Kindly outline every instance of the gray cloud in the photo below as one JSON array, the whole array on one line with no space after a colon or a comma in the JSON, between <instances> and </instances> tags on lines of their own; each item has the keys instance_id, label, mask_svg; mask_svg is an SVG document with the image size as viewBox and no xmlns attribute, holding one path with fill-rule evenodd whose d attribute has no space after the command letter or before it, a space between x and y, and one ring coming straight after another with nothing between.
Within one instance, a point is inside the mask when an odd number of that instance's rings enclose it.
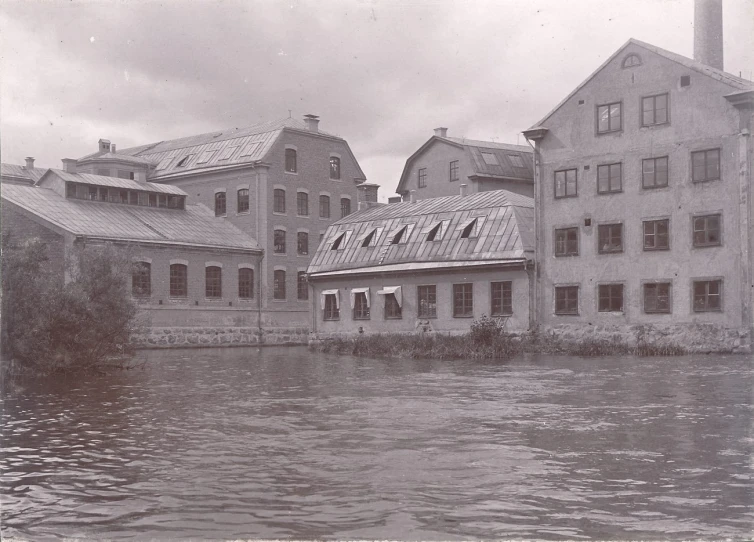
<instances>
[{"instance_id":1,"label":"gray cloud","mask_svg":"<svg viewBox=\"0 0 754 542\"><path fill-rule=\"evenodd\" d=\"M693 12L691 0L472 1L292 1L123 2L117 1L48 3L29 1L3 3L0 18L2 54L1 110L3 161L22 163L24 155L35 155L40 165L58 166L60 158L93 152L98 137L108 137L122 147L287 116L314 112L322 117L322 128L347 138L370 180L383 185L382 196L393 192L405 160L441 125L450 127L450 134L515 143L521 131L537 121L631 36L691 56ZM725 2L726 68L750 76L754 60L754 3L747 0Z\"/></svg>"}]
</instances>

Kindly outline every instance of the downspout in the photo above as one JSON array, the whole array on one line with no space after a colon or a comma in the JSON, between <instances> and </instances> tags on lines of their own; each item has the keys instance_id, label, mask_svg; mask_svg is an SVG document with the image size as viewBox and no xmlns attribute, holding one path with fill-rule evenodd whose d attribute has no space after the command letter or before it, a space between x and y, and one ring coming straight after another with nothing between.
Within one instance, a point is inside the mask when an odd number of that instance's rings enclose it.
<instances>
[{"instance_id":1,"label":"downspout","mask_svg":"<svg viewBox=\"0 0 754 542\"><path fill-rule=\"evenodd\" d=\"M256 273L257 291L258 319L257 317L258 333L258 344L261 344L263 335L262 318L262 290L261 286L262 282L262 276L261 270L264 263L264 259L265 251L263 250L260 257L258 261L258 266L259 272Z\"/></svg>"},{"instance_id":2,"label":"downspout","mask_svg":"<svg viewBox=\"0 0 754 542\"><path fill-rule=\"evenodd\" d=\"M533 150L534 172L534 208L535 212L534 219L535 243L533 269L529 276L531 281L533 278L533 288L529 288L533 298L530 302L530 320L532 329L537 330L540 324L542 313L540 310L541 302L540 268L539 264L542 258L539 253L541 249L541 238L540 234L541 214L540 208L541 202L541 159L537 144L533 146L528 137L525 137L526 142Z\"/></svg>"}]
</instances>

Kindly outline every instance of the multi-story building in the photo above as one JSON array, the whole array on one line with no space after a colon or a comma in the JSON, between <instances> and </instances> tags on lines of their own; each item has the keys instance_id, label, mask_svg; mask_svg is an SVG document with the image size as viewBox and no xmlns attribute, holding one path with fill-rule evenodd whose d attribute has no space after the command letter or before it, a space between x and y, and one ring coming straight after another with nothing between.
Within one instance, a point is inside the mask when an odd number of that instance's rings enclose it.
<instances>
[{"instance_id":1,"label":"multi-story building","mask_svg":"<svg viewBox=\"0 0 754 542\"><path fill-rule=\"evenodd\" d=\"M446 333L468 332L474 319L487 315L506 319L507 330L524 331L532 326L534 314L530 306L533 270L533 199L502 190L474 194L434 198L413 202L405 202L365 209L330 226L309 268L309 281L311 288L313 332L318 339L359 333L436 331Z\"/></svg>"},{"instance_id":2,"label":"multi-story building","mask_svg":"<svg viewBox=\"0 0 754 542\"><path fill-rule=\"evenodd\" d=\"M4 163L0 164L0 181L11 184L34 185L48 169L35 167L33 157L27 157L25 160L26 164L23 166L14 164Z\"/></svg>"},{"instance_id":3,"label":"multi-story building","mask_svg":"<svg viewBox=\"0 0 754 542\"><path fill-rule=\"evenodd\" d=\"M309 329L309 303L305 272L322 237L330 224L356 211L360 200L376 200L376 184L359 189L366 179L347 142L343 138L319 131L317 116L307 115L304 122L289 118L239 129L232 129L118 150L109 140L100 140L97 152L66 165L76 171L173 185L185 191L191 202L203 204L213 211L218 220L228 221L256 240L265 253L260 272L260 292L265 330L285 333L293 329Z\"/></svg>"},{"instance_id":4,"label":"multi-story building","mask_svg":"<svg viewBox=\"0 0 754 542\"><path fill-rule=\"evenodd\" d=\"M447 128L437 128L434 135L407 159L396 192L402 196L404 201L408 201L412 192L416 200L437 197L458 195L460 185L466 185L466 192L470 194L501 189L531 197L534 193L532 149L528 146L474 140L447 136Z\"/></svg>"},{"instance_id":5,"label":"multi-story building","mask_svg":"<svg viewBox=\"0 0 754 542\"><path fill-rule=\"evenodd\" d=\"M266 341L259 295L259 278L263 254L256 241L228 222L217 220L212 212L204 206L187 202L187 194L178 187L119 178L49 169L33 187L6 183L2 188L3 236L11 243L38 237L48 246L49 267L65 281L65 263L69 255L79 247L102 244L119 246L133 261L131 286L132 294L147 317L145 333L136 340L155 346L229 344L255 344Z\"/></svg>"},{"instance_id":6,"label":"multi-story building","mask_svg":"<svg viewBox=\"0 0 754 542\"><path fill-rule=\"evenodd\" d=\"M674 342L693 350L746 349L752 329L753 271L751 115L754 104L754 83L722 71L722 43L717 67L631 39L539 122L523 134L537 145L535 155L537 278L535 301L538 323L547 330L577 335L596 332ZM699 24L696 32L704 31L722 41L722 29ZM709 58L702 48L695 56Z\"/></svg>"}]
</instances>

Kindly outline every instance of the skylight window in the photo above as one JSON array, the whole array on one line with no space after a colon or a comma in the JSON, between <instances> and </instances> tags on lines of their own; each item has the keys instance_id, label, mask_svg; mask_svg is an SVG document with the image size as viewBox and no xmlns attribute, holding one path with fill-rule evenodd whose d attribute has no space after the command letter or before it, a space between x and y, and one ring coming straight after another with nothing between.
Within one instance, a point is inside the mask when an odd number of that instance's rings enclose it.
<instances>
[{"instance_id":1,"label":"skylight window","mask_svg":"<svg viewBox=\"0 0 754 542\"><path fill-rule=\"evenodd\" d=\"M468 238L476 237L476 231L477 219L473 219L472 221L467 224L464 228L460 237L465 239Z\"/></svg>"},{"instance_id":2,"label":"skylight window","mask_svg":"<svg viewBox=\"0 0 754 542\"><path fill-rule=\"evenodd\" d=\"M213 150L206 150L201 154L199 160L198 158L197 164L202 164L207 163L210 161L217 151Z\"/></svg>"},{"instance_id":3,"label":"skylight window","mask_svg":"<svg viewBox=\"0 0 754 542\"><path fill-rule=\"evenodd\" d=\"M180 160L176 165L176 167L185 167L189 161L194 155L195 154L189 154Z\"/></svg>"},{"instance_id":4,"label":"skylight window","mask_svg":"<svg viewBox=\"0 0 754 542\"><path fill-rule=\"evenodd\" d=\"M496 155L492 153L486 152L481 152L482 157L484 161L487 165L499 165L499 163Z\"/></svg>"},{"instance_id":5,"label":"skylight window","mask_svg":"<svg viewBox=\"0 0 754 542\"><path fill-rule=\"evenodd\" d=\"M218 161L224 160L228 160L234 153L239 147L240 146L230 146L223 150L221 154L218 158Z\"/></svg>"},{"instance_id":6,"label":"skylight window","mask_svg":"<svg viewBox=\"0 0 754 542\"><path fill-rule=\"evenodd\" d=\"M526 166L525 165L520 155L507 155L510 160L513 166L519 168L523 168Z\"/></svg>"},{"instance_id":7,"label":"skylight window","mask_svg":"<svg viewBox=\"0 0 754 542\"><path fill-rule=\"evenodd\" d=\"M252 142L247 145L243 150L240 155L241 157L245 157L253 155L256 151L259 148L260 144L259 142Z\"/></svg>"}]
</instances>

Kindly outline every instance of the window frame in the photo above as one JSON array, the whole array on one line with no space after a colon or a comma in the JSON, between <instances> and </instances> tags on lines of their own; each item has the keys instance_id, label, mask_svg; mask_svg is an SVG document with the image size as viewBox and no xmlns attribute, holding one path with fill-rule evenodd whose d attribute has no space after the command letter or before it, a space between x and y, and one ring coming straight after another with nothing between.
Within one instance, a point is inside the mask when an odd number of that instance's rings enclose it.
<instances>
[{"instance_id":1,"label":"window frame","mask_svg":"<svg viewBox=\"0 0 754 542\"><path fill-rule=\"evenodd\" d=\"M284 169L285 173L298 174L297 165L297 149L291 148L285 148Z\"/></svg>"},{"instance_id":2,"label":"window frame","mask_svg":"<svg viewBox=\"0 0 754 542\"><path fill-rule=\"evenodd\" d=\"M613 222L615 223L598 224L597 233L597 254L614 254L623 253L625 249L625 234L623 222ZM603 249L602 234L603 228L607 228L608 234L608 241L610 241L613 237L610 232L610 228L618 226L620 229L620 249Z\"/></svg>"},{"instance_id":3,"label":"window frame","mask_svg":"<svg viewBox=\"0 0 754 542\"><path fill-rule=\"evenodd\" d=\"M309 297L308 290L308 282L306 279L306 271L297 271L297 301L308 301Z\"/></svg>"},{"instance_id":4,"label":"window frame","mask_svg":"<svg viewBox=\"0 0 754 542\"><path fill-rule=\"evenodd\" d=\"M205 299L222 299L222 266L208 265L205 268Z\"/></svg>"},{"instance_id":5,"label":"window frame","mask_svg":"<svg viewBox=\"0 0 754 542\"><path fill-rule=\"evenodd\" d=\"M724 281L722 277L704 277L702 278L692 278L691 283L691 289L690 296L691 298L692 312L696 313L711 312L723 312L723 305ZM705 293L705 306L701 308L697 308L697 293L696 295L697 284L706 284ZM714 283L718 285L718 291L716 295L718 299L717 303L717 307L710 307L709 302L709 296L713 294L709 294L709 286Z\"/></svg>"},{"instance_id":6,"label":"window frame","mask_svg":"<svg viewBox=\"0 0 754 542\"><path fill-rule=\"evenodd\" d=\"M566 169L554 170L553 175L554 198L559 199L573 197L578 197L578 168L570 168ZM564 190L562 195L558 195L558 174L560 173L564 174ZM568 191L568 173L573 171L574 177L573 181L574 191L571 195Z\"/></svg>"},{"instance_id":7,"label":"window frame","mask_svg":"<svg viewBox=\"0 0 754 542\"><path fill-rule=\"evenodd\" d=\"M580 250L580 228L577 226L570 226L572 227L555 228L553 234L553 241L554 257L568 257L579 256ZM569 244L568 233L573 232L574 230L576 235L575 244L575 252L569 250ZM565 242L565 251L559 251L559 241L558 237L561 233L566 235Z\"/></svg>"},{"instance_id":8,"label":"window frame","mask_svg":"<svg viewBox=\"0 0 754 542\"><path fill-rule=\"evenodd\" d=\"M642 189L655 189L669 187L669 155L642 159ZM665 163L665 184L658 184L657 181L657 171L658 173L657 162L664 159ZM652 172L653 184L650 185L646 183L646 177L645 164L651 162L653 167Z\"/></svg>"},{"instance_id":9,"label":"window frame","mask_svg":"<svg viewBox=\"0 0 754 542\"><path fill-rule=\"evenodd\" d=\"M452 314L453 318L473 318L474 314L473 299L473 283L469 282L463 283L454 283L452 286ZM459 296L460 298L460 305L459 302Z\"/></svg>"},{"instance_id":10,"label":"window frame","mask_svg":"<svg viewBox=\"0 0 754 542\"><path fill-rule=\"evenodd\" d=\"M384 294L384 320L398 320L402 319L402 308L398 302L396 297L394 293Z\"/></svg>"},{"instance_id":11,"label":"window frame","mask_svg":"<svg viewBox=\"0 0 754 542\"><path fill-rule=\"evenodd\" d=\"M642 229L643 251L665 251L670 250L670 242L671 238L670 227L670 218L657 218L655 219L646 219L642 220ZM666 227L665 241L665 245L659 247L656 241L659 236L657 230L657 226L661 223L665 223ZM655 240L654 245L650 246L647 243L648 234ZM647 227L650 223L653 227L653 231L650 233L647 232Z\"/></svg>"},{"instance_id":12,"label":"window frame","mask_svg":"<svg viewBox=\"0 0 754 542\"><path fill-rule=\"evenodd\" d=\"M238 298L242 300L249 300L254 298L254 269L249 267L240 267L238 270ZM249 275L249 277L245 277L242 275Z\"/></svg>"},{"instance_id":13,"label":"window frame","mask_svg":"<svg viewBox=\"0 0 754 542\"><path fill-rule=\"evenodd\" d=\"M558 316L578 316L580 313L580 285L565 284L563 285L554 285L553 292L554 314ZM564 300L567 306L559 308L559 292L563 291L564 294L568 294L575 291L575 299L568 295L564 295ZM575 308L572 310L568 308L575 302Z\"/></svg>"},{"instance_id":14,"label":"window frame","mask_svg":"<svg viewBox=\"0 0 754 542\"><path fill-rule=\"evenodd\" d=\"M449 162L449 182L454 182L459 180L459 160L454 160Z\"/></svg>"},{"instance_id":15,"label":"window frame","mask_svg":"<svg viewBox=\"0 0 754 542\"><path fill-rule=\"evenodd\" d=\"M640 124L641 127L661 126L670 124L670 97L668 92L665 92L641 97L639 106ZM645 123L644 114L644 106L645 100L652 100L653 106L652 111L654 120L657 116L657 112L656 101L658 97L662 97L665 96L665 120L662 122L657 122Z\"/></svg>"},{"instance_id":16,"label":"window frame","mask_svg":"<svg viewBox=\"0 0 754 542\"><path fill-rule=\"evenodd\" d=\"M494 281L490 283L490 316L497 317L513 315L513 309L512 280L506 281Z\"/></svg>"},{"instance_id":17,"label":"window frame","mask_svg":"<svg viewBox=\"0 0 754 542\"><path fill-rule=\"evenodd\" d=\"M325 302L322 308L323 312L323 320L330 321L335 321L340 320L340 312L336 298L336 294L325 294Z\"/></svg>"},{"instance_id":18,"label":"window frame","mask_svg":"<svg viewBox=\"0 0 754 542\"><path fill-rule=\"evenodd\" d=\"M700 248L717 247L723 245L723 216L722 212L715 212L713 213L692 215L691 219L692 248ZM709 242L709 230L706 226L708 225L709 219L715 217L718 224L717 233L718 238L717 242ZM696 235L697 231L704 232L705 237L705 241L697 244ZM705 221L705 229L701 230L696 230L696 222L701 219Z\"/></svg>"},{"instance_id":19,"label":"window frame","mask_svg":"<svg viewBox=\"0 0 754 542\"><path fill-rule=\"evenodd\" d=\"M273 254L281 255L285 255L287 252L287 231L280 227L275 227L273 230ZM279 243L280 239L282 239L282 243Z\"/></svg>"},{"instance_id":20,"label":"window frame","mask_svg":"<svg viewBox=\"0 0 754 542\"><path fill-rule=\"evenodd\" d=\"M417 171L417 187L420 188L424 188L427 186L426 183L426 176L427 178L426 169L428 168L419 168Z\"/></svg>"},{"instance_id":21,"label":"window frame","mask_svg":"<svg viewBox=\"0 0 754 542\"><path fill-rule=\"evenodd\" d=\"M625 287L623 283L597 283L597 312L618 312L625 313ZM613 295L615 290L619 290L620 294L619 300L620 302L620 308L614 308L612 302L619 297ZM608 303L608 307L603 307L603 299L607 299ZM603 296L603 289L608 294Z\"/></svg>"},{"instance_id":22,"label":"window frame","mask_svg":"<svg viewBox=\"0 0 754 542\"><path fill-rule=\"evenodd\" d=\"M322 194L320 194L319 199L319 218L324 219L331 219L331 205L330 196ZM323 214L323 210L327 210L326 214L327 215ZM323 207L323 203L326 203L326 206Z\"/></svg>"},{"instance_id":23,"label":"window frame","mask_svg":"<svg viewBox=\"0 0 754 542\"><path fill-rule=\"evenodd\" d=\"M371 320L371 305L370 300L367 299L367 292L354 292L353 297L352 320Z\"/></svg>"},{"instance_id":24,"label":"window frame","mask_svg":"<svg viewBox=\"0 0 754 542\"><path fill-rule=\"evenodd\" d=\"M237 190L237 214L250 213L250 193L248 188L241 188ZM243 191L246 194L242 194Z\"/></svg>"},{"instance_id":25,"label":"window frame","mask_svg":"<svg viewBox=\"0 0 754 542\"><path fill-rule=\"evenodd\" d=\"M132 262L131 283L131 295L135 298L146 298L151 297L152 293L151 282L151 262L140 260Z\"/></svg>"},{"instance_id":26,"label":"window frame","mask_svg":"<svg viewBox=\"0 0 754 542\"><path fill-rule=\"evenodd\" d=\"M710 148L690 152L690 158L691 162L690 167L692 183L700 183L718 181L722 179L722 154L720 146L715 148ZM709 167L707 158L708 154L714 152L717 154L717 177L708 178L707 175ZM698 155L704 155L704 173L705 175L703 179L697 179L694 167L694 157Z\"/></svg>"},{"instance_id":27,"label":"window frame","mask_svg":"<svg viewBox=\"0 0 754 542\"><path fill-rule=\"evenodd\" d=\"M278 187L273 189L273 214L286 214L286 192L285 188Z\"/></svg>"},{"instance_id":28,"label":"window frame","mask_svg":"<svg viewBox=\"0 0 754 542\"><path fill-rule=\"evenodd\" d=\"M297 255L302 256L309 256L309 236L308 232L298 231L297 234ZM303 251L301 250L302 246L302 239L306 240L305 241L305 250Z\"/></svg>"},{"instance_id":29,"label":"window frame","mask_svg":"<svg viewBox=\"0 0 754 542\"><path fill-rule=\"evenodd\" d=\"M341 162L340 157L334 156L330 156L329 161L329 175L330 180L341 180Z\"/></svg>"},{"instance_id":30,"label":"window frame","mask_svg":"<svg viewBox=\"0 0 754 542\"><path fill-rule=\"evenodd\" d=\"M436 285L417 285L417 304L418 318L423 319L437 319L437 289Z\"/></svg>"},{"instance_id":31,"label":"window frame","mask_svg":"<svg viewBox=\"0 0 754 542\"><path fill-rule=\"evenodd\" d=\"M287 292L286 283L287 277L286 270L280 269L273 269L273 301L287 301ZM282 292L282 298L280 295Z\"/></svg>"},{"instance_id":32,"label":"window frame","mask_svg":"<svg viewBox=\"0 0 754 542\"><path fill-rule=\"evenodd\" d=\"M619 193L623 193L622 174L622 162L612 162L614 163L600 164L597 167L597 193L601 195L608 194ZM600 172L605 171L605 167L607 170L607 175L608 190L602 190L600 184ZM613 167L618 165L618 182L619 186L616 190L612 188L613 178Z\"/></svg>"},{"instance_id":33,"label":"window frame","mask_svg":"<svg viewBox=\"0 0 754 542\"><path fill-rule=\"evenodd\" d=\"M613 102L598 104L595 107L596 116L595 131L596 135L603 135L613 133L618 133L623 131L623 113L622 100ZM607 107L608 109L608 130L600 130L600 108ZM617 105L619 108L619 126L616 128L611 128L612 120L611 107Z\"/></svg>"},{"instance_id":34,"label":"window frame","mask_svg":"<svg viewBox=\"0 0 754 542\"><path fill-rule=\"evenodd\" d=\"M351 197L340 197L341 219L352 214L351 207Z\"/></svg>"},{"instance_id":35,"label":"window frame","mask_svg":"<svg viewBox=\"0 0 754 542\"><path fill-rule=\"evenodd\" d=\"M171 263L169 269L169 297L178 299L187 298L188 296L188 265L183 263ZM182 269L182 274L177 272ZM182 284L178 282L180 280Z\"/></svg>"},{"instance_id":36,"label":"window frame","mask_svg":"<svg viewBox=\"0 0 754 542\"><path fill-rule=\"evenodd\" d=\"M672 281L668 280L655 280L651 281L646 281L642 282L642 309L645 314L672 314L673 299L672 292ZM652 309L648 308L647 300L649 287L657 290L662 286L667 287L667 296L663 296L667 298L667 310L663 310L662 308L658 308L660 296L658 292L655 295L655 308Z\"/></svg>"},{"instance_id":37,"label":"window frame","mask_svg":"<svg viewBox=\"0 0 754 542\"><path fill-rule=\"evenodd\" d=\"M309 217L309 210L308 193L304 191L298 190L296 200L297 206L297 216L304 217Z\"/></svg>"}]
</instances>

